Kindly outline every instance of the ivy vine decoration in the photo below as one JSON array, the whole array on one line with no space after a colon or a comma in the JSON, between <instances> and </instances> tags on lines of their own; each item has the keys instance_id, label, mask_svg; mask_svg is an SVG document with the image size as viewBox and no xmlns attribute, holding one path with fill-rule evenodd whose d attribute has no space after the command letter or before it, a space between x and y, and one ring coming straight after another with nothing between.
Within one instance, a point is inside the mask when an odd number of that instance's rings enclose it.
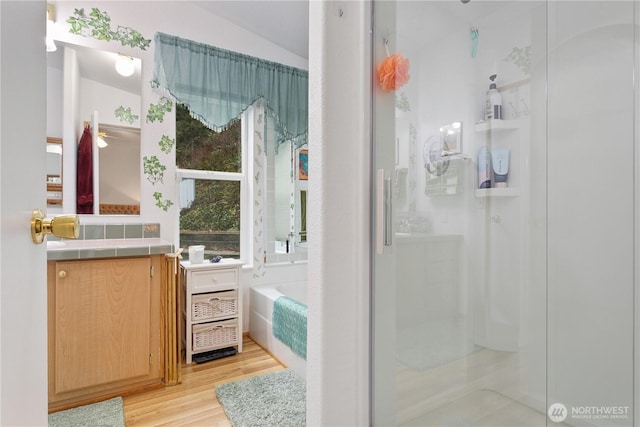
<instances>
[{"instance_id":1,"label":"ivy vine decoration","mask_svg":"<svg viewBox=\"0 0 640 427\"><path fill-rule=\"evenodd\" d=\"M171 100L165 97L162 97L157 104L150 104L148 112L146 118L147 122L155 122L156 120L163 123L165 112L172 112L173 103Z\"/></svg>"},{"instance_id":2,"label":"ivy vine decoration","mask_svg":"<svg viewBox=\"0 0 640 427\"><path fill-rule=\"evenodd\" d=\"M175 139L170 139L168 135L163 135L158 143L162 152L166 153L164 154L169 154L175 144Z\"/></svg>"},{"instance_id":3,"label":"ivy vine decoration","mask_svg":"<svg viewBox=\"0 0 640 427\"><path fill-rule=\"evenodd\" d=\"M79 9L74 9L74 14L65 21L71 25L70 33L107 41L119 41L124 46L138 47L142 50L146 50L150 46L151 40L143 37L141 33L129 27L117 26L114 31L111 27L111 19L107 13L97 8L92 8L90 14L86 14L84 8Z\"/></svg>"},{"instance_id":4,"label":"ivy vine decoration","mask_svg":"<svg viewBox=\"0 0 640 427\"><path fill-rule=\"evenodd\" d=\"M164 211L166 212L173 205L172 201L167 199L163 200L162 199L162 193L158 192L154 192L153 196L156 201L155 205L160 208Z\"/></svg>"},{"instance_id":5,"label":"ivy vine decoration","mask_svg":"<svg viewBox=\"0 0 640 427\"><path fill-rule=\"evenodd\" d=\"M512 62L519 68L527 75L530 75L531 55L531 46L526 46L521 48L516 46L512 50L509 54L503 61Z\"/></svg>"},{"instance_id":6,"label":"ivy vine decoration","mask_svg":"<svg viewBox=\"0 0 640 427\"><path fill-rule=\"evenodd\" d=\"M137 115L133 114L131 107L127 107L126 110L123 106L119 106L114 112L115 115L120 121L132 124L140 117Z\"/></svg>"},{"instance_id":7,"label":"ivy vine decoration","mask_svg":"<svg viewBox=\"0 0 640 427\"><path fill-rule=\"evenodd\" d=\"M396 96L396 108L401 111L403 112L407 112L411 111L410 105L409 102L407 95L403 92L398 96Z\"/></svg>"},{"instance_id":8,"label":"ivy vine decoration","mask_svg":"<svg viewBox=\"0 0 640 427\"><path fill-rule=\"evenodd\" d=\"M159 159L155 155L150 157L144 156L143 159L144 168L144 172L147 176L147 178L150 182L154 184L158 182L163 182L164 173L167 167L160 163Z\"/></svg>"}]
</instances>

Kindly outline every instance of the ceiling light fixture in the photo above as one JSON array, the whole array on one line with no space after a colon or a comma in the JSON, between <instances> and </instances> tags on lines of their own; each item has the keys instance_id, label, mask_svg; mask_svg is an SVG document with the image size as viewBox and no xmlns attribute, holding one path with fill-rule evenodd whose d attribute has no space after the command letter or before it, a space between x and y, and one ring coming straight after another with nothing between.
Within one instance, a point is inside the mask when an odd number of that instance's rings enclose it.
<instances>
[{"instance_id":1,"label":"ceiling light fixture","mask_svg":"<svg viewBox=\"0 0 640 427\"><path fill-rule=\"evenodd\" d=\"M129 77L133 74L135 69L133 59L132 57L120 54L119 55L116 61L115 66L116 71L121 75L125 77Z\"/></svg>"},{"instance_id":2,"label":"ceiling light fixture","mask_svg":"<svg viewBox=\"0 0 640 427\"><path fill-rule=\"evenodd\" d=\"M104 148L108 146L108 143L104 140L106 139L103 139L108 137L105 131L99 131L98 134L97 144L99 148Z\"/></svg>"}]
</instances>

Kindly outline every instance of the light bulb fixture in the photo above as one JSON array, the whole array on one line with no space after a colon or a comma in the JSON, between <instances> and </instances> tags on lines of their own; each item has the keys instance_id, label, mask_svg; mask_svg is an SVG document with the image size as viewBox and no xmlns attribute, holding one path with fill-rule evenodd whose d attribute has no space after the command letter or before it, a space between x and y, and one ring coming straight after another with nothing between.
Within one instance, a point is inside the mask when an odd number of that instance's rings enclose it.
<instances>
[{"instance_id":1,"label":"light bulb fixture","mask_svg":"<svg viewBox=\"0 0 640 427\"><path fill-rule=\"evenodd\" d=\"M98 147L100 148L104 148L108 146L108 143L100 136L99 135L97 142Z\"/></svg>"},{"instance_id":2,"label":"light bulb fixture","mask_svg":"<svg viewBox=\"0 0 640 427\"><path fill-rule=\"evenodd\" d=\"M135 69L133 59L132 57L120 54L119 54L115 64L115 68L117 72L121 75L125 77L129 77L133 74Z\"/></svg>"}]
</instances>

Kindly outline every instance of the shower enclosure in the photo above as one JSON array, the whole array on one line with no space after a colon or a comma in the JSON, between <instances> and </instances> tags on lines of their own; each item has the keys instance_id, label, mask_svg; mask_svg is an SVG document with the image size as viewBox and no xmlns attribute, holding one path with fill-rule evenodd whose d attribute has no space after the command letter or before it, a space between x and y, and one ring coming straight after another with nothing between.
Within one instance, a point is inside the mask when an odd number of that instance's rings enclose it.
<instances>
[{"instance_id":1,"label":"shower enclosure","mask_svg":"<svg viewBox=\"0 0 640 427\"><path fill-rule=\"evenodd\" d=\"M640 47L640 2L636 1L373 1L373 112L375 201L372 361L372 425L459 426L640 426L638 388L638 255L639 125L637 76ZM492 75L497 93L489 93Z\"/></svg>"}]
</instances>

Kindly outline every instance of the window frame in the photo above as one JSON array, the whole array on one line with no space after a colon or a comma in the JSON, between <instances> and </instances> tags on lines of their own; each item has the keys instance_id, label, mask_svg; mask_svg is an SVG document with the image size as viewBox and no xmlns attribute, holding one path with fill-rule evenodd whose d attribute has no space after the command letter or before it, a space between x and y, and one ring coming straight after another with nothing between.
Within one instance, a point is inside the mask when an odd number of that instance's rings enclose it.
<instances>
[{"instance_id":1,"label":"window frame","mask_svg":"<svg viewBox=\"0 0 640 427\"><path fill-rule=\"evenodd\" d=\"M240 116L241 124L241 172L226 172L176 168L176 193L180 198L180 182L185 179L209 180L214 181L235 181L240 183L240 261L247 267L253 267L252 246L253 229L252 225L253 209L251 180L247 178L252 175L252 162L248 160L253 158L252 120L255 108L251 106ZM178 247L181 247L180 238L180 215L179 210L176 219L176 226Z\"/></svg>"}]
</instances>

